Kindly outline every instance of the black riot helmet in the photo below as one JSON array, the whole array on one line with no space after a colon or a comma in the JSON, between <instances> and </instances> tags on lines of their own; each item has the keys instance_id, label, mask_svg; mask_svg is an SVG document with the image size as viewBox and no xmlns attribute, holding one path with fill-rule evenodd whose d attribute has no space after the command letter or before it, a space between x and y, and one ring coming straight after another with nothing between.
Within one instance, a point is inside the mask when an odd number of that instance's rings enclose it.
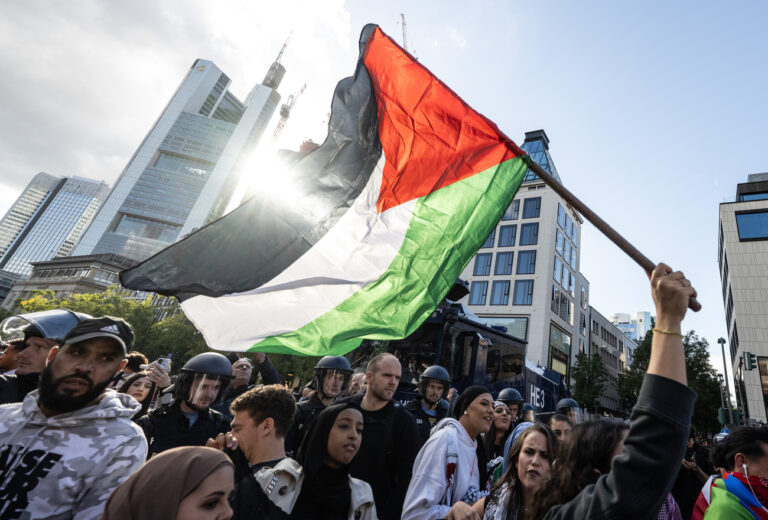
<instances>
[{"instance_id":1,"label":"black riot helmet","mask_svg":"<svg viewBox=\"0 0 768 520\"><path fill-rule=\"evenodd\" d=\"M174 397L186 400L188 405L194 409L207 409L215 402L221 399L233 377L231 364L227 358L221 354L213 352L206 352L195 356L188 360L182 368L174 386ZM218 384L218 394L213 398L201 395L203 388ZM203 404L194 404L201 399Z\"/></svg>"},{"instance_id":2,"label":"black riot helmet","mask_svg":"<svg viewBox=\"0 0 768 520\"><path fill-rule=\"evenodd\" d=\"M53 340L61 344L64 338L73 327L84 320L93 318L89 315L75 312L68 309L55 309L52 310L21 314L7 318L0 323L0 340L7 342L21 340L25 341L30 337L40 337Z\"/></svg>"},{"instance_id":3,"label":"black riot helmet","mask_svg":"<svg viewBox=\"0 0 768 520\"><path fill-rule=\"evenodd\" d=\"M563 398L556 404L557 412L567 416L573 426L574 425L581 423L581 411L578 402L571 398Z\"/></svg>"},{"instance_id":4,"label":"black riot helmet","mask_svg":"<svg viewBox=\"0 0 768 520\"><path fill-rule=\"evenodd\" d=\"M512 387L508 387L500 391L496 400L501 401L508 405L513 404L522 405L524 400L518 390Z\"/></svg>"},{"instance_id":5,"label":"black riot helmet","mask_svg":"<svg viewBox=\"0 0 768 520\"><path fill-rule=\"evenodd\" d=\"M343 381L339 395L346 393L350 382L353 371L349 362L344 356L324 356L315 364L312 385L316 390L328 398L334 398L338 395L326 396L323 384L327 376L339 374L343 377Z\"/></svg>"},{"instance_id":6,"label":"black riot helmet","mask_svg":"<svg viewBox=\"0 0 768 520\"><path fill-rule=\"evenodd\" d=\"M443 367L436 364L425 369L419 377L418 390L419 394L423 397L426 397L426 390L427 386L431 381L435 381L443 385L441 399L446 399L449 389L451 380L448 371Z\"/></svg>"}]
</instances>

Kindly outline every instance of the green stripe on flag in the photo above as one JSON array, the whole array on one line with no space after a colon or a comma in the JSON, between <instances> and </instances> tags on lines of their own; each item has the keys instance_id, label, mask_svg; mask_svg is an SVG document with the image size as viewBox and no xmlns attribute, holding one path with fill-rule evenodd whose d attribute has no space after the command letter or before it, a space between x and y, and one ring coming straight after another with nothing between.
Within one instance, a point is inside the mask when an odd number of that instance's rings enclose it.
<instances>
[{"instance_id":1,"label":"green stripe on flag","mask_svg":"<svg viewBox=\"0 0 768 520\"><path fill-rule=\"evenodd\" d=\"M401 249L388 268L379 279L358 291L338 306L295 331L267 338L253 345L249 351L315 356L344 354L359 346L363 338L381 340L398 339L409 336L434 310L459 276L465 266L493 230L517 192L527 168L528 155L511 159L470 177L440 189L418 200Z\"/></svg>"}]
</instances>

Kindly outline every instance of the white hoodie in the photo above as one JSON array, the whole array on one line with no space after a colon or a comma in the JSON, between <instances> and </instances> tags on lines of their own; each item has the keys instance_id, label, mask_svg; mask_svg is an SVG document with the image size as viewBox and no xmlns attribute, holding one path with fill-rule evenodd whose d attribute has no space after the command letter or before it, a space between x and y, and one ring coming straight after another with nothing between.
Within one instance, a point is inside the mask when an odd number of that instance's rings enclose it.
<instances>
[{"instance_id":1,"label":"white hoodie","mask_svg":"<svg viewBox=\"0 0 768 520\"><path fill-rule=\"evenodd\" d=\"M471 438L464 427L454 418L443 418L432 430L429 438L416 457L412 476L404 502L402 520L428 520L445 518L452 505L466 497L476 497L479 487L479 474L476 450L476 441Z\"/></svg>"},{"instance_id":2,"label":"white hoodie","mask_svg":"<svg viewBox=\"0 0 768 520\"><path fill-rule=\"evenodd\" d=\"M106 389L98 403L73 412L47 417L39 410L37 390L29 393L22 402L0 406L0 520L20 519L79 520L99 519L107 499L115 487L140 467L146 459L147 445L141 429L131 421L131 417L140 409L140 405L130 396Z\"/></svg>"}]
</instances>

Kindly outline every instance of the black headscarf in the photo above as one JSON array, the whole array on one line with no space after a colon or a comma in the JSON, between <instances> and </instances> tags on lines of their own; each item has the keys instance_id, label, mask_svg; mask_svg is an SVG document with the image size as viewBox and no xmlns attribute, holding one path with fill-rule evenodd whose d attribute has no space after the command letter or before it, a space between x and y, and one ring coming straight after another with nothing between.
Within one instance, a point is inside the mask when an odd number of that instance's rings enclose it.
<instances>
[{"instance_id":1,"label":"black headscarf","mask_svg":"<svg viewBox=\"0 0 768 520\"><path fill-rule=\"evenodd\" d=\"M471 403L480 395L491 392L486 387L478 385L472 385L464 390L456 401L454 406L453 413L454 417L458 420L464 413ZM479 475L479 481L482 490L488 477L487 466L488 458L485 450L482 435L479 435L475 440L477 444L476 449L476 453L478 461Z\"/></svg>"},{"instance_id":2,"label":"black headscarf","mask_svg":"<svg viewBox=\"0 0 768 520\"><path fill-rule=\"evenodd\" d=\"M317 519L348 518L351 501L351 489L349 483L349 465L333 468L325 464L329 434L339 414L344 410L350 408L363 412L356 403L342 403L329 406L318 415L298 451L297 459L304 469L304 482L294 512L297 518Z\"/></svg>"}]
</instances>

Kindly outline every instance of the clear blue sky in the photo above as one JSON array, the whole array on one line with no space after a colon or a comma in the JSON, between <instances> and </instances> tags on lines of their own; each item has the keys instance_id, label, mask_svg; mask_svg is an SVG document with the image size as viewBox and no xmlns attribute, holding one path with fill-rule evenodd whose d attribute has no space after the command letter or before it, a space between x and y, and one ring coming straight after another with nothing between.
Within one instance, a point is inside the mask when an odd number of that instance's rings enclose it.
<instances>
[{"instance_id":1,"label":"clear blue sky","mask_svg":"<svg viewBox=\"0 0 768 520\"><path fill-rule=\"evenodd\" d=\"M768 7L762 2L717 3L713 2L502 2L422 1L414 2L312 1L207 3L201 0L155 2L144 0L123 4L95 0L81 3L31 1L5 5L0 20L0 56L4 64L0 105L0 214L5 212L21 189L37 171L105 179L112 184L196 57L214 60L233 80L233 91L242 99L262 77L291 27L295 33L284 60L288 73L281 89L284 98L308 81L309 85L286 128L281 146L294 146L307 136L321 141L334 82L353 72L358 34L365 23L374 21L399 41L401 37L400 12L406 14L409 47L422 62L477 109L492 119L512 138L521 143L525 131L544 128L551 140L551 152L564 184L652 259L682 269L698 288L704 309L685 322L717 348L716 338L727 335L716 259L718 206L749 173L768 171L767 99ZM604 314L653 309L644 273L587 223L583 229L581 269L591 283L591 304ZM721 369L720 353L714 352L713 363Z\"/></svg>"}]
</instances>

